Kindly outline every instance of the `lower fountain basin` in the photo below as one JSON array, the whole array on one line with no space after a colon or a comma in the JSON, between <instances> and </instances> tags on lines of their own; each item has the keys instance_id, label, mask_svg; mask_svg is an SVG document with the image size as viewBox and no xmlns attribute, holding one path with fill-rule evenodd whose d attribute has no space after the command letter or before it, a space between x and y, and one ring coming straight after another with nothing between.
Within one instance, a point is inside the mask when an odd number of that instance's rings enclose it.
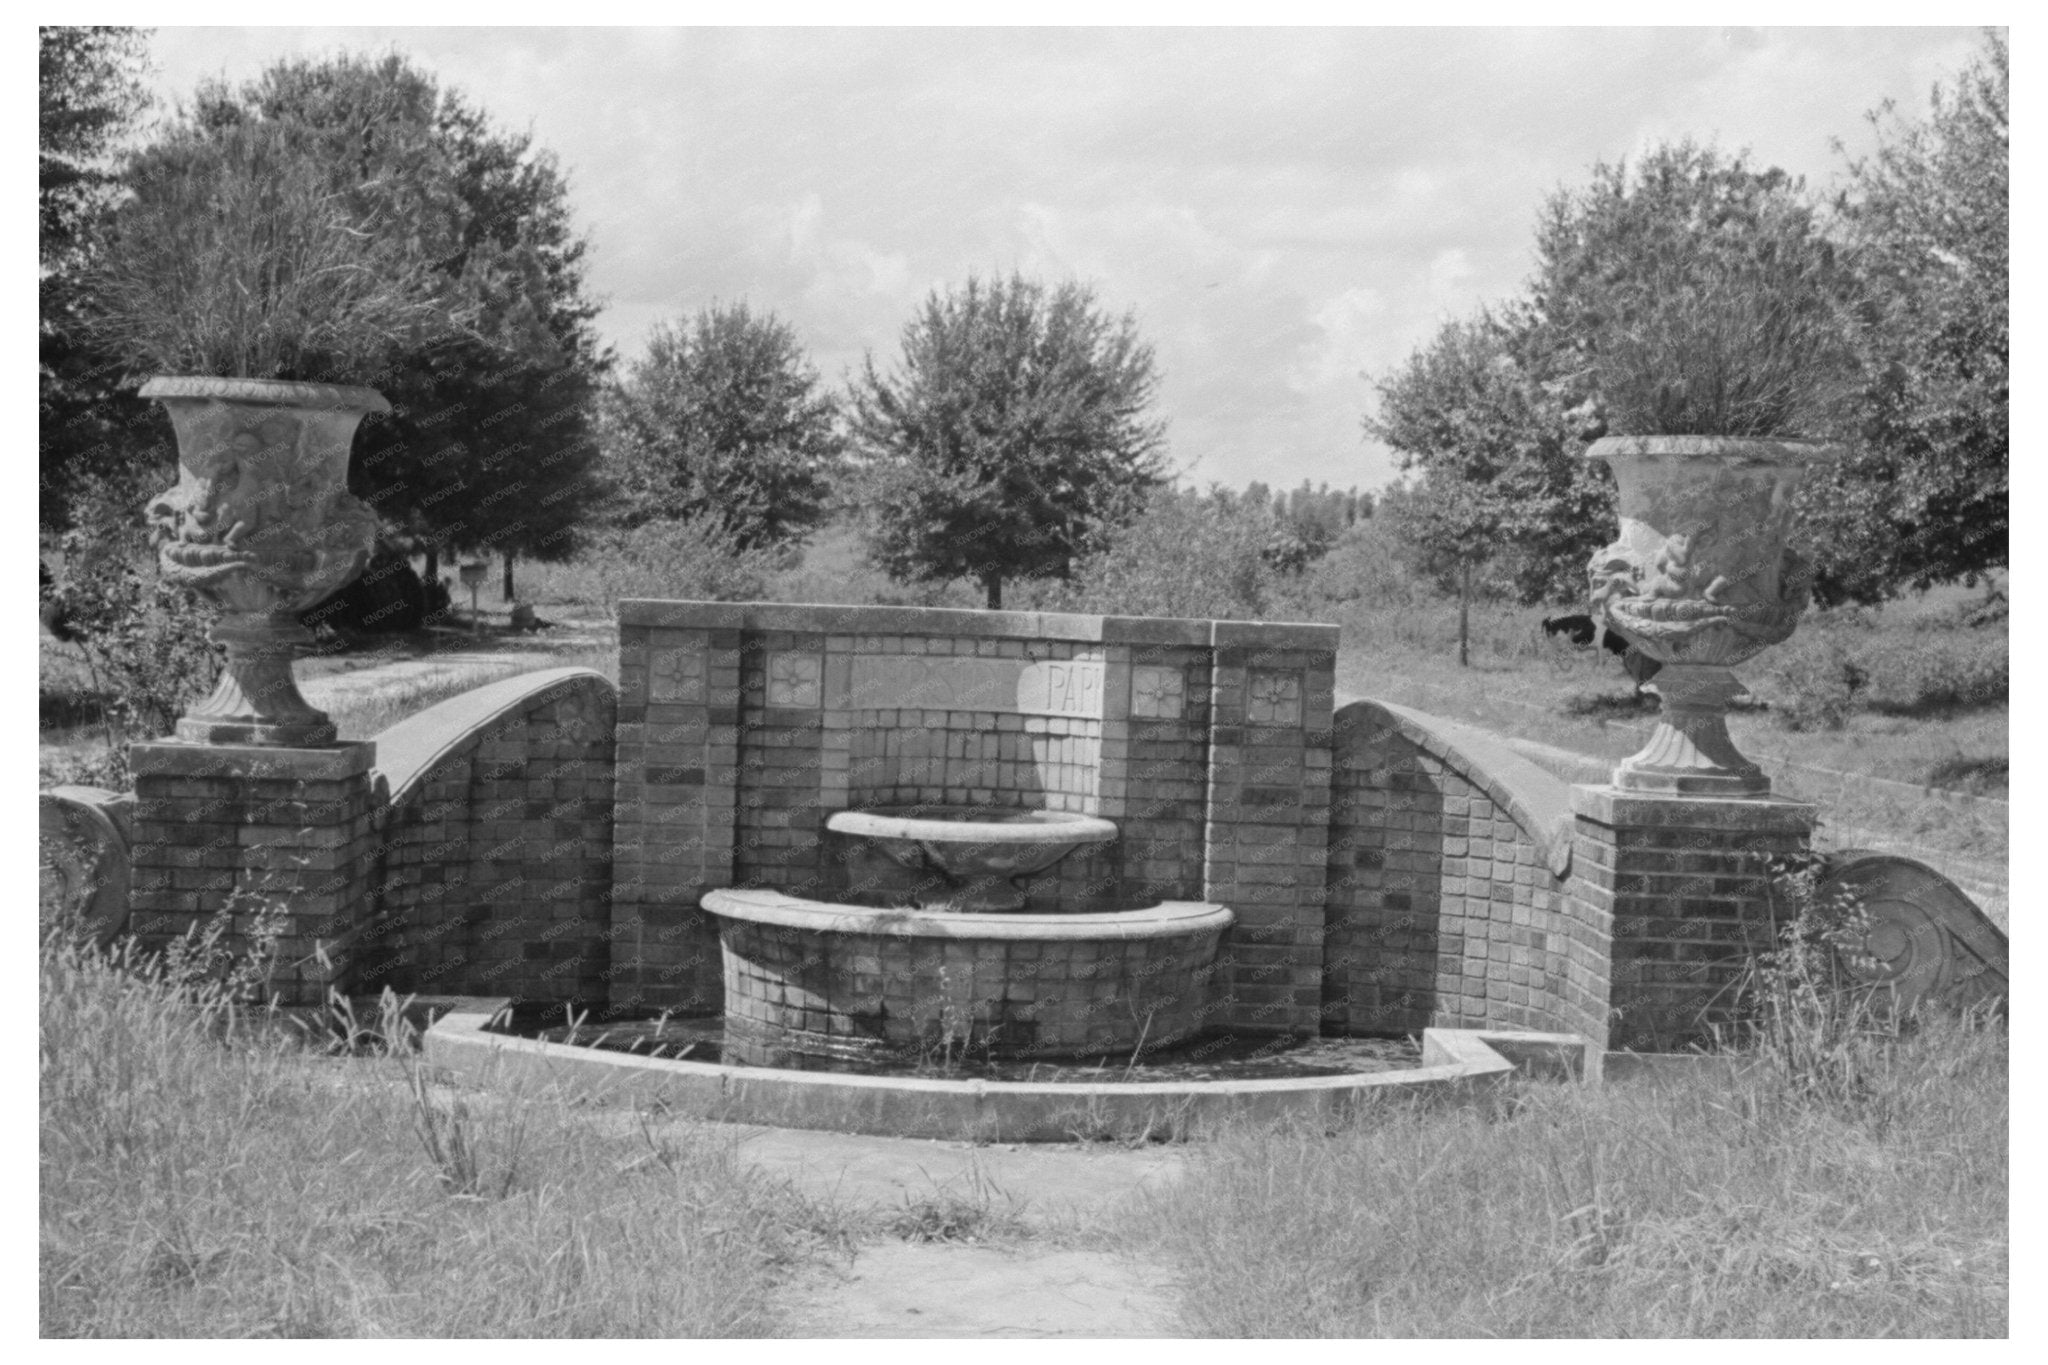
<instances>
[{"instance_id":1,"label":"lower fountain basin","mask_svg":"<svg viewBox=\"0 0 2048 1365\"><path fill-rule=\"evenodd\" d=\"M836 812L827 818L826 830L857 840L849 866L848 899L863 905L971 913L1017 911L1027 903L1026 883L1080 847L1115 840L1118 830L1111 821L1076 813L1005 807L930 804L880 807ZM879 855L879 865L871 865L861 855L868 849Z\"/></svg>"},{"instance_id":2,"label":"lower fountain basin","mask_svg":"<svg viewBox=\"0 0 2048 1365\"><path fill-rule=\"evenodd\" d=\"M862 907L812 901L771 890L715 890L703 896L703 907L718 919L723 956L727 1047L734 1060L761 1066L807 1066L838 1060L947 1063L969 1058L1102 1056L1167 1045L1195 1034L1209 1021L1210 983L1221 935L1235 917L1222 906L1178 901L1138 910L1084 914L946 913Z\"/></svg>"}]
</instances>

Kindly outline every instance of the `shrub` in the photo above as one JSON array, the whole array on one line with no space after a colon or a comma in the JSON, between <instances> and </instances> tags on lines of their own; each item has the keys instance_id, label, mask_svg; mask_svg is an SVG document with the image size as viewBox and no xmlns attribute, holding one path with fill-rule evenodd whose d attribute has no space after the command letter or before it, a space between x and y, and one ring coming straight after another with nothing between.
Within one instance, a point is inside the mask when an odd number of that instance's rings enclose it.
<instances>
[{"instance_id":1,"label":"shrub","mask_svg":"<svg viewBox=\"0 0 2048 1365\"><path fill-rule=\"evenodd\" d=\"M1780 699L1774 703L1772 713L1781 727L1796 731L1843 729L1857 696L1869 677L1838 638L1822 635L1816 647L1791 652L1774 672L1784 688Z\"/></svg>"},{"instance_id":2,"label":"shrub","mask_svg":"<svg viewBox=\"0 0 2048 1365\"><path fill-rule=\"evenodd\" d=\"M66 633L80 652L102 702L110 757L104 785L125 786L127 743L169 734L185 707L213 686L219 662L205 635L218 613L210 604L161 582L140 509L159 481L144 471L81 476L74 528L62 537L65 571L50 597L62 611Z\"/></svg>"},{"instance_id":3,"label":"shrub","mask_svg":"<svg viewBox=\"0 0 2048 1365\"><path fill-rule=\"evenodd\" d=\"M1267 557L1275 527L1271 513L1229 496L1166 490L1153 494L1136 520L1114 536L1107 546L1078 560L1070 580L1048 594L1045 606L1057 610L1194 618L1261 618L1270 611L1279 577Z\"/></svg>"}]
</instances>

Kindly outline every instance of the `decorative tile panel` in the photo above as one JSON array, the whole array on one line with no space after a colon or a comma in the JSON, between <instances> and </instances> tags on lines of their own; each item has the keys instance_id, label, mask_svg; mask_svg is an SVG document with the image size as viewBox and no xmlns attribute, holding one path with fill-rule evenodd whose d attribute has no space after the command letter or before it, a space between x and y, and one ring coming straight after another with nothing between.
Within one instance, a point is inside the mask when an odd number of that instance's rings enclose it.
<instances>
[{"instance_id":1,"label":"decorative tile panel","mask_svg":"<svg viewBox=\"0 0 2048 1365\"><path fill-rule=\"evenodd\" d=\"M1184 715L1185 687L1183 673L1177 668L1138 665L1131 670L1131 716L1141 718L1178 719Z\"/></svg>"},{"instance_id":2,"label":"decorative tile panel","mask_svg":"<svg viewBox=\"0 0 2048 1365\"><path fill-rule=\"evenodd\" d=\"M1252 724L1299 726L1302 719L1302 677L1297 671L1252 669L1249 673L1248 688L1247 721Z\"/></svg>"},{"instance_id":3,"label":"decorative tile panel","mask_svg":"<svg viewBox=\"0 0 2048 1365\"><path fill-rule=\"evenodd\" d=\"M706 657L703 648L684 648L654 649L649 656L650 702L701 704L706 700Z\"/></svg>"},{"instance_id":4,"label":"decorative tile panel","mask_svg":"<svg viewBox=\"0 0 2048 1365\"><path fill-rule=\"evenodd\" d=\"M822 693L823 660L821 655L813 653L777 652L769 654L767 678L767 704L776 707L814 708L820 705Z\"/></svg>"}]
</instances>

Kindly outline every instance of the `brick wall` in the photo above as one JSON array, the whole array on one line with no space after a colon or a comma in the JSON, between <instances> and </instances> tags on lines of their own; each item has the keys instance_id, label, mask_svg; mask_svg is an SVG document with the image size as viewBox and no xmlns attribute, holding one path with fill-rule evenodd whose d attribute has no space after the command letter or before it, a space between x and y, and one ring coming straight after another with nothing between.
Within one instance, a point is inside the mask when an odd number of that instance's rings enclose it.
<instances>
[{"instance_id":1,"label":"brick wall","mask_svg":"<svg viewBox=\"0 0 2048 1365\"><path fill-rule=\"evenodd\" d=\"M1030 885L1030 909L1071 913L1125 909L1178 899L1226 902L1241 916L1225 975L1247 1027L1312 1032L1316 1023L1334 627L897 608L622 602L614 1000L630 985L641 1003L712 1012L722 1001L715 930L694 904L708 889L761 887L829 901L847 889L847 847L824 823L837 810L909 804L995 805L1099 815L1119 825L1118 841L1077 851Z\"/></svg>"},{"instance_id":2,"label":"brick wall","mask_svg":"<svg viewBox=\"0 0 2048 1365\"><path fill-rule=\"evenodd\" d=\"M1407 1033L1426 1027L1511 1027L1604 1037L1607 1000L1605 915L1571 893L1568 788L1486 734L1397 707L1359 701L1337 712L1322 1002L1323 1031L1344 1034Z\"/></svg>"},{"instance_id":3,"label":"brick wall","mask_svg":"<svg viewBox=\"0 0 2048 1365\"><path fill-rule=\"evenodd\" d=\"M1204 900L1229 906L1237 915L1220 978L1233 1003L1229 1022L1246 1030L1314 1034L1319 1030L1331 765L1331 733L1335 640L1325 627L1278 627L1219 622L1215 627Z\"/></svg>"},{"instance_id":4,"label":"brick wall","mask_svg":"<svg viewBox=\"0 0 2048 1365\"><path fill-rule=\"evenodd\" d=\"M358 962L366 929L367 890L375 842L371 744L356 742L318 751L164 742L131 745L130 762L135 784L130 927L145 952L155 952L226 913L230 948L247 944L260 916L274 917L278 954L270 987L285 1005L321 1005L331 987L345 986Z\"/></svg>"},{"instance_id":5,"label":"brick wall","mask_svg":"<svg viewBox=\"0 0 2048 1365\"><path fill-rule=\"evenodd\" d=\"M1571 892L1583 918L1612 921L1612 1047L1643 1051L1678 1050L1709 1037L1713 1023L1726 1019L1734 1002L1732 986L1742 971L1748 947L1769 944L1769 863L1808 847L1816 811L1810 805L1782 800L1705 800L1636 795L1600 787L1574 787L1575 839Z\"/></svg>"},{"instance_id":6,"label":"brick wall","mask_svg":"<svg viewBox=\"0 0 2048 1365\"><path fill-rule=\"evenodd\" d=\"M504 680L439 704L378 736L379 770L389 785L388 806L380 813L371 905L375 956L356 977L358 992L390 987L403 993L506 995L538 999L602 998L608 991L615 692L603 677L587 669L558 669Z\"/></svg>"}]
</instances>

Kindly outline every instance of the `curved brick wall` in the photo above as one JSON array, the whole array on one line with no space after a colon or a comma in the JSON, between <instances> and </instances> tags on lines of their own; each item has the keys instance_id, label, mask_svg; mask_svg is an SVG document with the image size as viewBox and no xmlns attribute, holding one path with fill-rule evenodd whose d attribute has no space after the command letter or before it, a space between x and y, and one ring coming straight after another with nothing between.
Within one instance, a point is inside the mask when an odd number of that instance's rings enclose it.
<instances>
[{"instance_id":1,"label":"curved brick wall","mask_svg":"<svg viewBox=\"0 0 2048 1365\"><path fill-rule=\"evenodd\" d=\"M570 668L517 676L447 700L385 731L376 738L378 775L388 787L388 804L379 813L367 944L354 990L374 992L387 985L402 994L481 994L553 999L602 997L608 960L616 694L608 680L591 670Z\"/></svg>"},{"instance_id":2,"label":"curved brick wall","mask_svg":"<svg viewBox=\"0 0 2048 1365\"><path fill-rule=\"evenodd\" d=\"M723 948L727 1057L756 1065L815 1066L835 1061L915 1061L967 1056L1062 1057L1118 1053L1181 1042L1211 1021L1209 982L1229 915L1213 906L1172 901L1147 911L1075 915L922 915L858 909L762 891L722 891L706 896L706 907L718 917Z\"/></svg>"},{"instance_id":3,"label":"curved brick wall","mask_svg":"<svg viewBox=\"0 0 2048 1365\"><path fill-rule=\"evenodd\" d=\"M1578 1033L1605 1041L1608 937L1605 923L1570 894L1573 822L1568 787L1483 732L1386 704L1358 700L1336 711L1324 950L1323 1029L1333 1035L1409 1032L1428 1027L1506 1027Z\"/></svg>"}]
</instances>

